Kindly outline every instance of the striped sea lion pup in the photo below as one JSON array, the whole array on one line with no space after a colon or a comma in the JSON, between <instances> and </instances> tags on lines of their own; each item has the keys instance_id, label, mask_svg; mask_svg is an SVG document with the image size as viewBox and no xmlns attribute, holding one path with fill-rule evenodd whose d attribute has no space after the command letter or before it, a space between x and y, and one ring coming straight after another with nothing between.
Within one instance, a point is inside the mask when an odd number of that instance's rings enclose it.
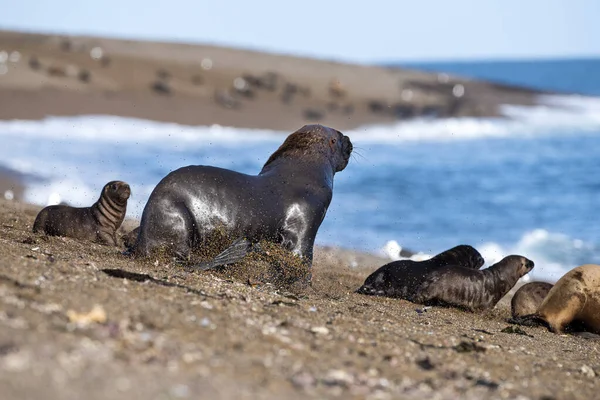
<instances>
[{"instance_id":1,"label":"striped sea lion pup","mask_svg":"<svg viewBox=\"0 0 600 400\"><path fill-rule=\"evenodd\" d=\"M46 207L39 212L33 226L33 233L43 233L53 236L64 236L87 240L114 246L118 244L116 236L116 232L122 223L126 214L127 202L131 194L130 185L121 181L111 181L104 186L98 200L90 207L77 208L65 205L55 205Z\"/></svg>"},{"instance_id":2,"label":"striped sea lion pup","mask_svg":"<svg viewBox=\"0 0 600 400\"><path fill-rule=\"evenodd\" d=\"M513 318L521 317L522 316L535 313L552 287L553 287L553 284L545 282L530 282L519 288L513 296L511 300L511 313Z\"/></svg>"},{"instance_id":3,"label":"striped sea lion pup","mask_svg":"<svg viewBox=\"0 0 600 400\"><path fill-rule=\"evenodd\" d=\"M586 264L573 269L560 278L550 290L535 313L512 319L508 322L531 326L538 325L546 326L551 332L560 333L567 331L582 331L600 334L600 265Z\"/></svg>"}]
</instances>

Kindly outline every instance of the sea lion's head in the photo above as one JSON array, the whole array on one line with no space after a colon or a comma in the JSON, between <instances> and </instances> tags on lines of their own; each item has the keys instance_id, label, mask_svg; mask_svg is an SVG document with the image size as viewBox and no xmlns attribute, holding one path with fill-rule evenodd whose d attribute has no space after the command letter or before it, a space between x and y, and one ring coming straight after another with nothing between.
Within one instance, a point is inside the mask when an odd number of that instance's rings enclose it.
<instances>
[{"instance_id":1,"label":"sea lion's head","mask_svg":"<svg viewBox=\"0 0 600 400\"><path fill-rule=\"evenodd\" d=\"M499 264L501 263L507 265L512 265L516 267L517 276L521 277L525 275L531 271L534 267L534 262L530 260L525 257L517 255L510 255L501 260Z\"/></svg>"},{"instance_id":2,"label":"sea lion's head","mask_svg":"<svg viewBox=\"0 0 600 400\"><path fill-rule=\"evenodd\" d=\"M368 295L379 296L385 295L386 291L390 286L390 278L386 269L382 269L375 272L368 276L364 283L360 288L356 290L356 293Z\"/></svg>"},{"instance_id":3,"label":"sea lion's head","mask_svg":"<svg viewBox=\"0 0 600 400\"><path fill-rule=\"evenodd\" d=\"M353 147L349 138L337 130L321 125L306 125L288 136L284 142L270 157L263 168L279 158L288 156L305 157L322 157L329 160L335 172L342 171L347 166Z\"/></svg>"},{"instance_id":4,"label":"sea lion's head","mask_svg":"<svg viewBox=\"0 0 600 400\"><path fill-rule=\"evenodd\" d=\"M125 182L121 181L111 181L104 186L102 193L102 195L107 197L119 204L123 204L127 202L131 194L131 190L129 185Z\"/></svg>"}]
</instances>

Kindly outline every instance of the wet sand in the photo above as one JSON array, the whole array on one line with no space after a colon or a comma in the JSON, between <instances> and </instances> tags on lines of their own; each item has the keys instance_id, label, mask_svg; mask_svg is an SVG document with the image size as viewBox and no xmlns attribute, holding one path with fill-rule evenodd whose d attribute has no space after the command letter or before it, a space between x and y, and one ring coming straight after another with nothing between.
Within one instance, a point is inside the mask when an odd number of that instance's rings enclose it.
<instances>
[{"instance_id":1,"label":"wet sand","mask_svg":"<svg viewBox=\"0 0 600 400\"><path fill-rule=\"evenodd\" d=\"M5 51L8 58L0 67L0 119L39 119L51 115L105 114L197 125L219 125L250 128L260 128L293 131L304 124L318 122L343 130L371 124L386 123L422 116L437 117L460 116L497 116L500 104L532 105L538 92L418 71L349 64L214 46L30 34L0 31L0 52Z\"/></svg>"},{"instance_id":2,"label":"wet sand","mask_svg":"<svg viewBox=\"0 0 600 400\"><path fill-rule=\"evenodd\" d=\"M555 335L542 328L522 328L522 334L502 332L509 326L509 295L493 311L477 314L436 307L427 309L406 301L365 296L353 293L367 275L387 260L343 249L316 248L312 288L292 294L263 284L251 284L212 273L195 273L171 264L133 261L121 255L119 249L72 240L31 234L31 227L39 207L0 199L0 392L7 398L81 399L272 398L464 399L499 398L540 399L591 399L597 395L597 375L600 371L599 342L576 337Z\"/></svg>"}]
</instances>

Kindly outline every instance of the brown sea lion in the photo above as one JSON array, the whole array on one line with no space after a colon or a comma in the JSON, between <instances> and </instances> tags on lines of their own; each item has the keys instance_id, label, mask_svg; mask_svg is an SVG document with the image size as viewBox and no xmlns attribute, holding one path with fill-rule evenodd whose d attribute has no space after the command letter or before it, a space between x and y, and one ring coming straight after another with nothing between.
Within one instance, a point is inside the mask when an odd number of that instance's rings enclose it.
<instances>
[{"instance_id":1,"label":"brown sea lion","mask_svg":"<svg viewBox=\"0 0 600 400\"><path fill-rule=\"evenodd\" d=\"M539 308L535 313L517 318L513 318L510 322L526 325L544 325L551 331L555 333L562 333L568 328L577 326L577 330L582 329L588 332L600 334L600 265L586 264L573 269L560 278L548 293Z\"/></svg>"},{"instance_id":2,"label":"brown sea lion","mask_svg":"<svg viewBox=\"0 0 600 400\"><path fill-rule=\"evenodd\" d=\"M79 208L63 205L55 205L46 207L39 212L33 226L33 232L56 236L64 236L93 241L103 244L112 245L117 245L116 231L123 221L126 213L127 201L131 194L130 185L121 181L112 181L104 185L99 200L89 207Z\"/></svg>"},{"instance_id":3,"label":"brown sea lion","mask_svg":"<svg viewBox=\"0 0 600 400\"><path fill-rule=\"evenodd\" d=\"M427 278L429 274L439 268L454 265L459 265L471 269L478 270L484 264L484 260L479 252L469 245L459 245L443 252L428 260L420 261L404 260L394 261L383 266L371 274L357 291L362 294L409 299L416 295L415 291Z\"/></svg>"},{"instance_id":4,"label":"brown sea lion","mask_svg":"<svg viewBox=\"0 0 600 400\"><path fill-rule=\"evenodd\" d=\"M428 261L408 263L396 262L388 264L368 277L364 284L358 291L359 293L401 298L416 303L445 305L465 308L473 311L493 308L496 304L516 283L519 279L530 271L534 266L533 262L524 257L514 255L506 257L502 260L486 269L478 270L484 262L468 262L469 258L456 257L451 263L443 265L433 260L446 253L442 253ZM467 255L475 253L466 252Z\"/></svg>"},{"instance_id":5,"label":"brown sea lion","mask_svg":"<svg viewBox=\"0 0 600 400\"><path fill-rule=\"evenodd\" d=\"M160 249L187 261L193 249L202 247L211 235L216 232L236 241L210 264L204 265L202 269L234 263L244 257L248 250L248 245L263 240L280 244L286 249L301 257L310 265L312 261L314 240L332 198L334 174L345 169L353 148L350 139L337 130L319 125L308 125L289 135L282 145L271 155L258 175L248 175L225 169L208 166L187 166L174 171L161 180L151 194L143 212L137 240L132 250L135 257L148 257L155 251Z\"/></svg>"},{"instance_id":6,"label":"brown sea lion","mask_svg":"<svg viewBox=\"0 0 600 400\"><path fill-rule=\"evenodd\" d=\"M530 282L519 288L513 296L511 302L511 309L512 317L515 318L534 313L536 312L553 285L553 284L545 282Z\"/></svg>"}]
</instances>

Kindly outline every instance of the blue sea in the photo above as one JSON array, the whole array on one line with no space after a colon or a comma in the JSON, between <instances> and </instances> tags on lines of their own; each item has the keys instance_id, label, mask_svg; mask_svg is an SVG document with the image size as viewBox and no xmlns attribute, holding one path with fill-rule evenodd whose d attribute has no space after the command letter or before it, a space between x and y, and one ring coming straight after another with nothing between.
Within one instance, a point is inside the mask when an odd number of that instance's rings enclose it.
<instances>
[{"instance_id":1,"label":"blue sea","mask_svg":"<svg viewBox=\"0 0 600 400\"><path fill-rule=\"evenodd\" d=\"M458 118L438 120L414 120L383 126L369 126L346 132L355 144L355 154L347 168L336 175L333 201L317 237L317 244L336 245L382 254L401 247L420 252L423 258L462 243L471 244L480 250L490 265L507 254L522 254L536 261L533 278L554 280L581 263L600 263L600 99L591 96L600 94L600 60L563 61L505 62L429 64L419 67L563 92L577 92L585 95L549 95L540 97L538 107L504 106L503 111L508 118ZM103 184L110 180L120 179L131 183L133 193L127 215L138 218L153 187L171 170L190 164L210 164L255 175L268 157L282 142L288 133L212 126L190 126L108 116L79 116L75 117L49 117L40 121L0 121L0 164L38 178L29 182L26 197L31 202L43 205L65 201L76 206L87 206L96 200Z\"/></svg>"}]
</instances>

